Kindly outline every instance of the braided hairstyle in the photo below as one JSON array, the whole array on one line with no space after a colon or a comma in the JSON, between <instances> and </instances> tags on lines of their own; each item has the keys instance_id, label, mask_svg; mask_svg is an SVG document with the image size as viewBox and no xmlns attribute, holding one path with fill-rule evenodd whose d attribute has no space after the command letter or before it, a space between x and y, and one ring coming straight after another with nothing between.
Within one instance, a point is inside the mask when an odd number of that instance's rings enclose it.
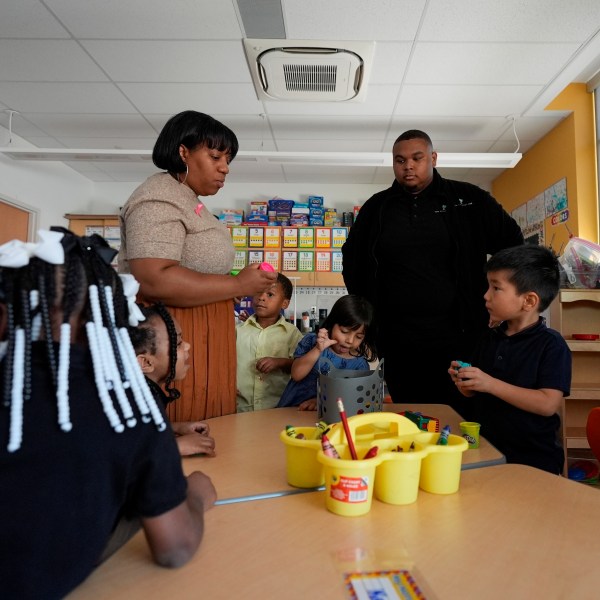
<instances>
[{"instance_id":1,"label":"braided hairstyle","mask_svg":"<svg viewBox=\"0 0 600 600\"><path fill-rule=\"evenodd\" d=\"M16 240L0 246L0 301L6 317L1 356L4 384L2 391L3 406L10 407L10 425L8 450L14 452L22 446L23 403L31 399L32 363L32 342L43 341L53 388L57 399L58 423L65 433L72 429L69 405L69 373L71 342L88 342L97 390L106 416L115 431L122 432L125 428L121 421L122 416L128 427L134 427L137 421L125 390L130 388L143 422L153 420L159 430L165 429L166 425L138 366L127 331L128 307L120 278L110 264L116 253L101 236L79 237L63 227L54 227L49 231L39 231L41 242L37 244L25 244ZM72 331L72 324L78 325L78 330ZM119 412L114 405L114 399L118 403Z\"/></svg>"},{"instance_id":2,"label":"braided hairstyle","mask_svg":"<svg viewBox=\"0 0 600 600\"><path fill-rule=\"evenodd\" d=\"M177 353L177 333L173 319L170 313L163 303L156 303L148 306L140 305L140 310L146 319L136 327L130 329L130 336L136 355L143 353L148 353L152 355L156 355L158 350L156 343L156 331L153 321L160 318L164 323L167 331L168 341L169 370L165 380L164 388L168 396L170 402L176 400L181 396L180 391L173 387L176 373Z\"/></svg>"}]
</instances>

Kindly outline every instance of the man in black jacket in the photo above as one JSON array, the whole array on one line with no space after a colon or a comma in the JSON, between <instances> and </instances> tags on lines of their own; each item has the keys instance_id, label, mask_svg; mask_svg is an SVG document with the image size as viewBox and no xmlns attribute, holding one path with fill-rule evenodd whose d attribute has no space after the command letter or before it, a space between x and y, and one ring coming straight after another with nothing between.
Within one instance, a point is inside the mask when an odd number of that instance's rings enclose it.
<instances>
[{"instance_id":1,"label":"man in black jacket","mask_svg":"<svg viewBox=\"0 0 600 600\"><path fill-rule=\"evenodd\" d=\"M417 130L409 130L400 135L393 146L393 164L395 180L390 188L374 195L362 206L343 248L343 277L349 293L361 295L371 301L375 308L378 330L378 355L385 358L385 380L394 402L409 402L450 404L460 413L464 413L464 400L456 390L447 372L451 359L467 360L474 342L488 325L488 315L483 298L487 285L484 269L488 256L503 248L523 244L523 236L518 224L489 193L472 184L442 178L435 168L437 155L427 133Z\"/></svg>"}]
</instances>

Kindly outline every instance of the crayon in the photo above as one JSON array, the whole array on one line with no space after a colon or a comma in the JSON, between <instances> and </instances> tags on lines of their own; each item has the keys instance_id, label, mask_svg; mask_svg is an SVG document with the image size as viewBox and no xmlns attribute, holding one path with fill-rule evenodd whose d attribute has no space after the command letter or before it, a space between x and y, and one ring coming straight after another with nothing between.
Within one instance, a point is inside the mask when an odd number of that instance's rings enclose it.
<instances>
[{"instance_id":1,"label":"crayon","mask_svg":"<svg viewBox=\"0 0 600 600\"><path fill-rule=\"evenodd\" d=\"M378 446L372 446L374 447L370 448L363 458L363 460L368 459L370 459L377 456L378 450Z\"/></svg>"},{"instance_id":2,"label":"crayon","mask_svg":"<svg viewBox=\"0 0 600 600\"><path fill-rule=\"evenodd\" d=\"M323 434L321 440L323 453L327 456L331 458L335 458L339 459L340 458L339 454L333 445L325 434Z\"/></svg>"}]
</instances>

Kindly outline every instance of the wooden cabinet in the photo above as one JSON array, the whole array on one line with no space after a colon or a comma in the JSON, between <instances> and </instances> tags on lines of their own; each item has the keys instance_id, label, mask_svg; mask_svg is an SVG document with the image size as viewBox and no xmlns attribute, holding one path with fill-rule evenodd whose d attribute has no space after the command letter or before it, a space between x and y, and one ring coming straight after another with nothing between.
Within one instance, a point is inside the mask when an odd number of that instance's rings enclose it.
<instances>
[{"instance_id":1,"label":"wooden cabinet","mask_svg":"<svg viewBox=\"0 0 600 600\"><path fill-rule=\"evenodd\" d=\"M573 367L571 393L565 400L563 424L563 444L567 455L569 449L589 448L585 428L588 414L593 407L600 405L600 340L578 340L573 338L573 334L600 334L600 289L561 289L558 296L550 307L550 326L562 334L571 350Z\"/></svg>"},{"instance_id":2,"label":"wooden cabinet","mask_svg":"<svg viewBox=\"0 0 600 600\"><path fill-rule=\"evenodd\" d=\"M80 214L66 214L65 217L69 222L68 228L76 234L81 236L91 233L98 233L106 237L115 237L113 234L117 232L111 228L119 228L119 220L118 215L102 215ZM105 228L110 228L107 232Z\"/></svg>"}]
</instances>

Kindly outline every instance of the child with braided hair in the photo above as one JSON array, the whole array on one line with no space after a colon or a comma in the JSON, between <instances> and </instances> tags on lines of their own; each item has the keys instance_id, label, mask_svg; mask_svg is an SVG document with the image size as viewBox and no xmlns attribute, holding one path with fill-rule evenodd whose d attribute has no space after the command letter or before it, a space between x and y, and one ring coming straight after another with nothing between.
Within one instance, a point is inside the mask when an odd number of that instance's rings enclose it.
<instances>
[{"instance_id":1,"label":"child with braided hair","mask_svg":"<svg viewBox=\"0 0 600 600\"><path fill-rule=\"evenodd\" d=\"M198 471L184 477L177 445L166 425L164 408L156 403L136 360L126 326L137 323L134 294L124 295L122 281L110 265L114 252L99 235L81 238L62 228L39 232L41 242L36 244L14 241L0 246L0 386L3 396L0 406L0 577L3 598L62 598L85 579L95 567L142 526L155 563L172 568L189 561L203 537L204 514L214 503L217 495L209 478Z\"/></svg>"},{"instance_id":2,"label":"child with braided hair","mask_svg":"<svg viewBox=\"0 0 600 600\"><path fill-rule=\"evenodd\" d=\"M130 337L141 369L156 400L161 402L164 406L180 397L180 391L174 387L174 382L184 379L190 366L187 362L190 344L183 340L179 323L161 302L147 306L140 306L141 314L146 318L136 327L130 328ZM181 456L188 456L198 454L215 455L215 441L209 434L209 427L207 423L200 421L171 422Z\"/></svg>"}]
</instances>

